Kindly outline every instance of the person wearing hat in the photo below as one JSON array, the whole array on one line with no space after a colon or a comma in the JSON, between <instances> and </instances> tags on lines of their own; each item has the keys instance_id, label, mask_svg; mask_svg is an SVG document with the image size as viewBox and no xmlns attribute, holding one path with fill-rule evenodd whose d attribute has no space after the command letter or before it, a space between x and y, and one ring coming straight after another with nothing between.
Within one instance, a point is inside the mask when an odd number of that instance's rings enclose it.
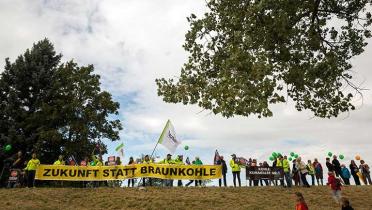
<instances>
[{"instance_id":1,"label":"person wearing hat","mask_svg":"<svg viewBox=\"0 0 372 210\"><path fill-rule=\"evenodd\" d=\"M232 158L230 161L230 166L232 170L233 178L233 183L235 188L236 186L236 177L238 180L239 187L241 187L240 172L240 167L238 161L238 159L237 159L235 154L231 154Z\"/></svg>"},{"instance_id":2,"label":"person wearing hat","mask_svg":"<svg viewBox=\"0 0 372 210\"><path fill-rule=\"evenodd\" d=\"M161 164L175 164L175 162L176 161L172 160L172 156L171 154L167 154L167 157L158 163ZM164 181L164 185L169 187L173 187L173 180L171 179L167 179L165 180Z\"/></svg>"},{"instance_id":3,"label":"person wearing hat","mask_svg":"<svg viewBox=\"0 0 372 210\"><path fill-rule=\"evenodd\" d=\"M174 160L175 164L180 165L185 165L185 163L183 161L183 155L178 155L178 157ZM179 187L183 186L182 180L178 180L178 182L177 186Z\"/></svg>"}]
</instances>

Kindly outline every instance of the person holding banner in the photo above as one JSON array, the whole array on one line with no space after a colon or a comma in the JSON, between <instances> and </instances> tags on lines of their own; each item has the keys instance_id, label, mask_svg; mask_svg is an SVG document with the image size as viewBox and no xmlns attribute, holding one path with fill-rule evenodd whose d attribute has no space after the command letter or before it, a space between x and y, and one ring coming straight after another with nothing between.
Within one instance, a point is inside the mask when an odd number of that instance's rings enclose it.
<instances>
[{"instance_id":1,"label":"person holding banner","mask_svg":"<svg viewBox=\"0 0 372 210\"><path fill-rule=\"evenodd\" d=\"M39 159L37 159L37 157L36 153L33 153L32 155L32 159L29 160L25 169L27 172L27 187L35 187L35 176L37 167L41 164L40 163Z\"/></svg>"},{"instance_id":2,"label":"person holding banner","mask_svg":"<svg viewBox=\"0 0 372 210\"><path fill-rule=\"evenodd\" d=\"M65 161L63 160L63 156L61 155L59 155L58 160L55 161L53 165L65 165ZM56 186L63 187L63 181L55 181L54 183Z\"/></svg>"},{"instance_id":3,"label":"person holding banner","mask_svg":"<svg viewBox=\"0 0 372 210\"><path fill-rule=\"evenodd\" d=\"M145 164L149 164L154 162L149 158L149 155L145 155L143 162ZM143 178L142 184L144 188L146 185L146 178ZM148 180L149 186L152 186L152 178L147 178Z\"/></svg>"},{"instance_id":4,"label":"person holding banner","mask_svg":"<svg viewBox=\"0 0 372 210\"><path fill-rule=\"evenodd\" d=\"M172 160L172 156L171 154L167 154L167 155L166 159L163 159L163 160L158 163L160 164L175 164L174 160ZM165 180L164 181L164 185L169 187L173 187L173 180L171 179L167 179Z\"/></svg>"},{"instance_id":5,"label":"person holding banner","mask_svg":"<svg viewBox=\"0 0 372 210\"><path fill-rule=\"evenodd\" d=\"M232 158L230 161L230 166L232 170L233 178L233 183L235 188L236 186L236 179L238 179L239 188L240 186L241 188L240 172L241 171L240 166L235 154L231 154Z\"/></svg>"},{"instance_id":6,"label":"person holding banner","mask_svg":"<svg viewBox=\"0 0 372 210\"><path fill-rule=\"evenodd\" d=\"M129 188L132 183L132 187L134 187L134 183L135 179L128 179L128 186ZM128 164L129 165L135 165L136 164L133 158L134 157L130 157Z\"/></svg>"},{"instance_id":7,"label":"person holding banner","mask_svg":"<svg viewBox=\"0 0 372 210\"><path fill-rule=\"evenodd\" d=\"M183 155L177 155L179 156L175 159L174 163L175 161L175 164L180 165L185 165L185 163L183 161ZM177 185L178 187L182 187L183 185L182 180L178 180L178 184Z\"/></svg>"},{"instance_id":8,"label":"person holding banner","mask_svg":"<svg viewBox=\"0 0 372 210\"><path fill-rule=\"evenodd\" d=\"M203 165L203 163L198 156L196 158L195 156L195 161L194 165L198 165L199 166ZM202 186L202 180L195 180L195 186Z\"/></svg>"},{"instance_id":9,"label":"person holding banner","mask_svg":"<svg viewBox=\"0 0 372 210\"><path fill-rule=\"evenodd\" d=\"M223 180L224 186L225 187L227 187L226 177L227 171L227 166L223 156L218 156L216 161L216 165L221 165L222 169ZM223 186L222 185L222 179L219 179L219 187Z\"/></svg>"},{"instance_id":10,"label":"person holding banner","mask_svg":"<svg viewBox=\"0 0 372 210\"><path fill-rule=\"evenodd\" d=\"M58 160L55 161L53 165L65 165L65 161L63 160L63 156L61 155L59 155Z\"/></svg>"}]
</instances>

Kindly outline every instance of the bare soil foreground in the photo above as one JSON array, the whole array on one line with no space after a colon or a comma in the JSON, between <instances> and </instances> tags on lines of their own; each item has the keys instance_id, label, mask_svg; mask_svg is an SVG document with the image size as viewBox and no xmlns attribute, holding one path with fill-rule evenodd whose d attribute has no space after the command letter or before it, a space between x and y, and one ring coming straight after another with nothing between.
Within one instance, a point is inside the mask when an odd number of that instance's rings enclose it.
<instances>
[{"instance_id":1,"label":"bare soil foreground","mask_svg":"<svg viewBox=\"0 0 372 210\"><path fill-rule=\"evenodd\" d=\"M341 209L332 199L328 187L313 187L309 189L301 188L284 189L280 187L232 188L221 188L209 187L207 188L146 188L144 191L137 188L103 188L93 189L59 188L13 189L0 189L0 209L7 209L82 209L154 209L158 210L167 209L190 209L194 210L201 209L226 209L230 210L237 209L273 209L290 210L294 209L295 203L293 193L299 191L303 193L310 209L318 210L325 209ZM343 195L350 199L355 210L372 209L372 186L353 186L343 188Z\"/></svg>"}]
</instances>

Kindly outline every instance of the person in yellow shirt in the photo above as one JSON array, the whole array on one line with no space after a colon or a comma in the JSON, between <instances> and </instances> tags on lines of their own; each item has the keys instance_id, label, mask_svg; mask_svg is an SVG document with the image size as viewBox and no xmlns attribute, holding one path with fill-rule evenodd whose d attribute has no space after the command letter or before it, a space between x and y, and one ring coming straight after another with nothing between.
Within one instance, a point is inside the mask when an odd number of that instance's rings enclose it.
<instances>
[{"instance_id":1,"label":"person in yellow shirt","mask_svg":"<svg viewBox=\"0 0 372 210\"><path fill-rule=\"evenodd\" d=\"M27 187L35 187L35 176L37 167L41 164L40 163L39 159L37 159L37 157L36 153L33 153L32 155L32 159L29 160L25 169L27 173Z\"/></svg>"},{"instance_id":2,"label":"person in yellow shirt","mask_svg":"<svg viewBox=\"0 0 372 210\"><path fill-rule=\"evenodd\" d=\"M61 155L59 155L58 160L55 161L53 165L65 165L65 161L63 160L63 156Z\"/></svg>"},{"instance_id":3,"label":"person in yellow shirt","mask_svg":"<svg viewBox=\"0 0 372 210\"><path fill-rule=\"evenodd\" d=\"M55 165L60 166L65 165L65 161L63 160L63 156L61 155L59 155L58 160L57 160L52 164ZM63 187L63 181L54 181L54 185L58 187Z\"/></svg>"},{"instance_id":4,"label":"person in yellow shirt","mask_svg":"<svg viewBox=\"0 0 372 210\"><path fill-rule=\"evenodd\" d=\"M233 182L235 188L236 186L236 177L238 180L239 187L241 187L240 172L241 169L235 154L231 154L232 158L230 161L230 166L232 170L233 176Z\"/></svg>"}]
</instances>

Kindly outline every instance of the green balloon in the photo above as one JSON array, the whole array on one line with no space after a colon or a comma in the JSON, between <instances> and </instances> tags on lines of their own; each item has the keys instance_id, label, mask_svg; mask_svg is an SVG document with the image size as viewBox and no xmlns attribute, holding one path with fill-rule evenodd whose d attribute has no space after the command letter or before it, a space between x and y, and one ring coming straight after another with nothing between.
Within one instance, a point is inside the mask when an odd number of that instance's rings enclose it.
<instances>
[{"instance_id":1,"label":"green balloon","mask_svg":"<svg viewBox=\"0 0 372 210\"><path fill-rule=\"evenodd\" d=\"M331 157L332 157L332 152L328 152L328 156Z\"/></svg>"},{"instance_id":2,"label":"green balloon","mask_svg":"<svg viewBox=\"0 0 372 210\"><path fill-rule=\"evenodd\" d=\"M290 156L293 157L294 157L295 153L294 152L290 152Z\"/></svg>"},{"instance_id":3,"label":"green balloon","mask_svg":"<svg viewBox=\"0 0 372 210\"><path fill-rule=\"evenodd\" d=\"M292 157L289 157L288 160L291 161L292 161Z\"/></svg>"},{"instance_id":4,"label":"green balloon","mask_svg":"<svg viewBox=\"0 0 372 210\"><path fill-rule=\"evenodd\" d=\"M342 155L339 155L339 157L342 161L344 159L344 155L340 154Z\"/></svg>"},{"instance_id":5,"label":"green balloon","mask_svg":"<svg viewBox=\"0 0 372 210\"><path fill-rule=\"evenodd\" d=\"M295 153L294 158L298 158L299 156L300 155L296 154Z\"/></svg>"},{"instance_id":6,"label":"green balloon","mask_svg":"<svg viewBox=\"0 0 372 210\"><path fill-rule=\"evenodd\" d=\"M276 158L277 157L277 153L275 152L273 152L272 155L273 158Z\"/></svg>"},{"instance_id":7,"label":"green balloon","mask_svg":"<svg viewBox=\"0 0 372 210\"><path fill-rule=\"evenodd\" d=\"M12 149L12 146L9 144L5 146L4 150L8 152L9 151Z\"/></svg>"},{"instance_id":8,"label":"green balloon","mask_svg":"<svg viewBox=\"0 0 372 210\"><path fill-rule=\"evenodd\" d=\"M189 146L185 145L187 146L184 146L184 149L187 150L189 149Z\"/></svg>"},{"instance_id":9,"label":"green balloon","mask_svg":"<svg viewBox=\"0 0 372 210\"><path fill-rule=\"evenodd\" d=\"M280 156L282 156L282 154L278 152L277 154L278 158Z\"/></svg>"},{"instance_id":10,"label":"green balloon","mask_svg":"<svg viewBox=\"0 0 372 210\"><path fill-rule=\"evenodd\" d=\"M91 161L90 164L91 166L95 166L97 164L93 161Z\"/></svg>"},{"instance_id":11,"label":"green balloon","mask_svg":"<svg viewBox=\"0 0 372 210\"><path fill-rule=\"evenodd\" d=\"M275 158L271 156L269 158L270 161L273 161Z\"/></svg>"}]
</instances>

